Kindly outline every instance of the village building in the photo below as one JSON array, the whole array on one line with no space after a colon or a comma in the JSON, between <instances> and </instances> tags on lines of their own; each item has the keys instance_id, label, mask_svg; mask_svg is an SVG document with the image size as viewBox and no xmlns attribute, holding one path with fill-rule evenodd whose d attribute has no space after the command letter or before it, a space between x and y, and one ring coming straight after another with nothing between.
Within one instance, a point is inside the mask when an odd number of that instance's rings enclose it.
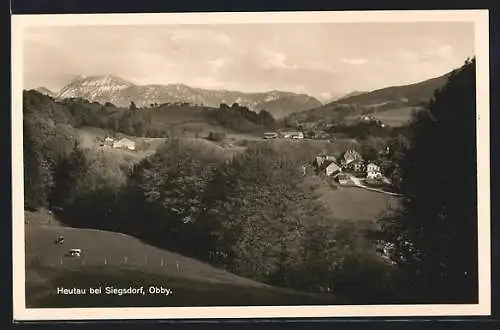
<instances>
[{"instance_id":1,"label":"village building","mask_svg":"<svg viewBox=\"0 0 500 330\"><path fill-rule=\"evenodd\" d=\"M130 150L134 150L136 149L135 142L131 140L126 138L123 138L119 140L114 142L113 144L113 148L126 149Z\"/></svg>"},{"instance_id":2,"label":"village building","mask_svg":"<svg viewBox=\"0 0 500 330\"><path fill-rule=\"evenodd\" d=\"M354 161L363 161L363 158L357 151L350 149L346 151L343 156L342 162L347 165L348 164Z\"/></svg>"},{"instance_id":3,"label":"village building","mask_svg":"<svg viewBox=\"0 0 500 330\"><path fill-rule=\"evenodd\" d=\"M370 179L378 179L382 177L381 168L377 164L373 163L369 163L367 166L367 178Z\"/></svg>"},{"instance_id":4,"label":"village building","mask_svg":"<svg viewBox=\"0 0 500 330\"><path fill-rule=\"evenodd\" d=\"M329 155L320 155L315 157L314 165L316 168L320 168L325 161L330 161L337 162L337 160L335 156Z\"/></svg>"},{"instance_id":5,"label":"village building","mask_svg":"<svg viewBox=\"0 0 500 330\"><path fill-rule=\"evenodd\" d=\"M339 174L338 176L337 174L336 180L342 185L346 185L350 183L350 179L349 175L345 174Z\"/></svg>"},{"instance_id":6,"label":"village building","mask_svg":"<svg viewBox=\"0 0 500 330\"><path fill-rule=\"evenodd\" d=\"M324 172L326 176L329 176L337 174L341 172L342 170L340 166L333 161L325 161L326 167L324 164Z\"/></svg>"},{"instance_id":7,"label":"village building","mask_svg":"<svg viewBox=\"0 0 500 330\"><path fill-rule=\"evenodd\" d=\"M315 158L314 165L316 169L316 173L319 174L324 174L328 176L334 175L340 173L342 170L341 166L337 164L336 159L334 156L330 156L322 155L323 156L318 156Z\"/></svg>"},{"instance_id":8,"label":"village building","mask_svg":"<svg viewBox=\"0 0 500 330\"><path fill-rule=\"evenodd\" d=\"M354 172L359 173L364 172L366 168L365 163L363 160L353 160L345 165L344 168L348 169Z\"/></svg>"},{"instance_id":9,"label":"village building","mask_svg":"<svg viewBox=\"0 0 500 330\"><path fill-rule=\"evenodd\" d=\"M278 137L278 134L275 132L265 132L263 138L266 139L274 139Z\"/></svg>"},{"instance_id":10,"label":"village building","mask_svg":"<svg viewBox=\"0 0 500 330\"><path fill-rule=\"evenodd\" d=\"M105 137L102 145L104 146L108 146L109 147L113 145L114 141L114 139L110 137Z\"/></svg>"},{"instance_id":11,"label":"village building","mask_svg":"<svg viewBox=\"0 0 500 330\"><path fill-rule=\"evenodd\" d=\"M297 139L302 139L304 138L304 134L301 132L283 132L282 134L283 138L290 139L288 138Z\"/></svg>"}]
</instances>

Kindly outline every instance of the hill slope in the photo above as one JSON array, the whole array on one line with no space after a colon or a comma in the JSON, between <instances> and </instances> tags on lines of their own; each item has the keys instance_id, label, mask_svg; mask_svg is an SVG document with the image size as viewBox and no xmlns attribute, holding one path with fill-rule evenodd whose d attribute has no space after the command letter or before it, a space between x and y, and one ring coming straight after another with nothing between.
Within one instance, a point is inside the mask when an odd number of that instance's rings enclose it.
<instances>
[{"instance_id":1,"label":"hill slope","mask_svg":"<svg viewBox=\"0 0 500 330\"><path fill-rule=\"evenodd\" d=\"M181 84L157 85L136 85L121 78L110 75L78 77L60 90L56 97L61 98L81 98L102 103L110 102L118 106L128 107L132 100L138 107L147 107L155 103L161 104L168 103L183 103L200 104L210 107L218 107L222 103L230 104L237 103L253 110L267 109L276 117L282 117L294 112L314 108L320 106L321 102L312 96L280 91L273 91L262 93L245 93L236 91L218 90L210 90L192 87Z\"/></svg>"},{"instance_id":2,"label":"hill slope","mask_svg":"<svg viewBox=\"0 0 500 330\"><path fill-rule=\"evenodd\" d=\"M26 224L26 297L28 307L46 308L69 307L181 306L264 305L332 304L339 303L339 299L331 295L317 295L277 288L237 276L194 259L159 249L126 235L104 231L63 227L55 225L42 225L35 222ZM169 295L162 294L106 295L104 291L106 286L119 288L156 286L170 289L173 293ZM102 295L66 295L56 294L58 287L71 288L86 288L102 286ZM80 259L65 256L69 248L80 248L82 252ZM61 247L53 242L57 235L64 235L65 241Z\"/></svg>"},{"instance_id":3,"label":"hill slope","mask_svg":"<svg viewBox=\"0 0 500 330\"><path fill-rule=\"evenodd\" d=\"M381 104L389 103L391 102L398 103L400 102L408 106L414 105L415 106L427 101L432 97L435 90L444 86L450 73L447 74L417 83L408 85L388 87L369 92L358 94L343 98L332 103L333 104L346 104L377 107Z\"/></svg>"},{"instance_id":4,"label":"hill slope","mask_svg":"<svg viewBox=\"0 0 500 330\"><path fill-rule=\"evenodd\" d=\"M444 75L417 83L408 85L388 87L369 92L359 93L345 97L317 108L291 114L289 118L292 123L312 123L317 122L321 124L333 123L342 120L351 120L356 118L363 114L370 114L381 115L385 112L390 112L390 120L389 124L393 126L397 126L404 123L410 118L411 110L417 110L425 103L431 99L435 90L441 88L446 82L450 73ZM401 109L401 116L397 115Z\"/></svg>"},{"instance_id":5,"label":"hill slope","mask_svg":"<svg viewBox=\"0 0 500 330\"><path fill-rule=\"evenodd\" d=\"M51 97L55 97L57 94L45 87L42 86L35 89L35 90L40 93Z\"/></svg>"}]
</instances>

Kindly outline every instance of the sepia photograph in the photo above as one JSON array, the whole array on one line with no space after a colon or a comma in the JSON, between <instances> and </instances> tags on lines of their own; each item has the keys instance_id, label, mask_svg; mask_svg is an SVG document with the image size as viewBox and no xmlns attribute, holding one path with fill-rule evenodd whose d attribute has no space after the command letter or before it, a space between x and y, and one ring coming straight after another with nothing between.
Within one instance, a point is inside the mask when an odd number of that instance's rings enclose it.
<instances>
[{"instance_id":1,"label":"sepia photograph","mask_svg":"<svg viewBox=\"0 0 500 330\"><path fill-rule=\"evenodd\" d=\"M274 317L465 316L490 315L490 219L488 10L449 10L445 11L301 12L53 15L12 15L12 42L13 299L15 320L251 318Z\"/></svg>"}]
</instances>

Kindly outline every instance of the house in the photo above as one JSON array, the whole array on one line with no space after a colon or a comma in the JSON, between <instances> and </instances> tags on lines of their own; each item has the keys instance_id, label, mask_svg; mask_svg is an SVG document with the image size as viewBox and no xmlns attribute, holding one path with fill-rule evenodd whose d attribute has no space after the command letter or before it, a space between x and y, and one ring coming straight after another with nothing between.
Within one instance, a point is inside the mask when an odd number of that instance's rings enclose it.
<instances>
[{"instance_id":1,"label":"house","mask_svg":"<svg viewBox=\"0 0 500 330\"><path fill-rule=\"evenodd\" d=\"M346 164L345 164L344 168L348 169L354 172L360 173L365 171L365 164L363 160L354 160L350 162Z\"/></svg>"},{"instance_id":2,"label":"house","mask_svg":"<svg viewBox=\"0 0 500 330\"><path fill-rule=\"evenodd\" d=\"M110 137L105 137L100 144L100 146L112 147L111 146L113 145L114 139Z\"/></svg>"},{"instance_id":3,"label":"house","mask_svg":"<svg viewBox=\"0 0 500 330\"><path fill-rule=\"evenodd\" d=\"M356 151L351 149L349 149L344 153L342 162L347 165L348 164L356 160L361 161L363 161L363 159L361 155Z\"/></svg>"},{"instance_id":4,"label":"house","mask_svg":"<svg viewBox=\"0 0 500 330\"><path fill-rule=\"evenodd\" d=\"M323 155L318 155L320 156L316 156L314 161L314 165L318 171L322 166L325 161L336 162L337 162L337 160L335 156Z\"/></svg>"},{"instance_id":5,"label":"house","mask_svg":"<svg viewBox=\"0 0 500 330\"><path fill-rule=\"evenodd\" d=\"M336 178L340 185L345 185L350 183L350 179L349 175L345 174L338 174Z\"/></svg>"},{"instance_id":6,"label":"house","mask_svg":"<svg viewBox=\"0 0 500 330\"><path fill-rule=\"evenodd\" d=\"M263 138L266 139L274 139L278 137L278 134L274 132L265 132Z\"/></svg>"},{"instance_id":7,"label":"house","mask_svg":"<svg viewBox=\"0 0 500 330\"><path fill-rule=\"evenodd\" d=\"M334 175L340 173L342 170L341 166L336 163L335 160L327 159L327 156L320 156L316 157L316 173L318 174L322 173L328 176Z\"/></svg>"},{"instance_id":8,"label":"house","mask_svg":"<svg viewBox=\"0 0 500 330\"><path fill-rule=\"evenodd\" d=\"M323 170L327 177L328 176L329 176L337 174L341 172L342 170L340 166L333 161L327 161L329 160L325 161L326 166L324 166L324 170Z\"/></svg>"},{"instance_id":9,"label":"house","mask_svg":"<svg viewBox=\"0 0 500 330\"><path fill-rule=\"evenodd\" d=\"M304 137L304 134L301 132L283 132L282 134L283 138L301 139L305 138Z\"/></svg>"},{"instance_id":10,"label":"house","mask_svg":"<svg viewBox=\"0 0 500 330\"><path fill-rule=\"evenodd\" d=\"M367 166L367 178L372 179L377 179L382 177L380 166L374 163L369 163Z\"/></svg>"},{"instance_id":11,"label":"house","mask_svg":"<svg viewBox=\"0 0 500 330\"><path fill-rule=\"evenodd\" d=\"M292 135L292 139L304 139L304 136L302 132L297 132L297 133Z\"/></svg>"},{"instance_id":12,"label":"house","mask_svg":"<svg viewBox=\"0 0 500 330\"><path fill-rule=\"evenodd\" d=\"M118 141L115 141L113 144L113 148L118 148L123 149L134 150L136 149L135 144L135 142L126 138L123 138Z\"/></svg>"}]
</instances>

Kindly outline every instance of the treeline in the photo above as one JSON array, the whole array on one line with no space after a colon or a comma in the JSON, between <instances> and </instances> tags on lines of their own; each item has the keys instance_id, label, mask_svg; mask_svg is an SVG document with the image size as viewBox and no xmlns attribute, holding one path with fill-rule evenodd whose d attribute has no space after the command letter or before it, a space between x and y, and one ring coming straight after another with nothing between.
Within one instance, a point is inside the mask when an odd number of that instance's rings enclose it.
<instances>
[{"instance_id":1,"label":"treeline","mask_svg":"<svg viewBox=\"0 0 500 330\"><path fill-rule=\"evenodd\" d=\"M118 132L133 136L146 137L164 137L168 134L168 130L164 128L163 129L152 125L152 121L151 108L147 112L139 110L132 101L129 108L121 108L109 103L102 105L96 102L92 102L82 99L65 99L59 103L68 109L74 121L74 127L91 126L109 130L115 133Z\"/></svg>"},{"instance_id":2,"label":"treeline","mask_svg":"<svg viewBox=\"0 0 500 330\"><path fill-rule=\"evenodd\" d=\"M264 129L272 129L277 125L273 115L266 110L261 110L257 112L248 109L248 107L242 106L237 103L235 103L230 106L226 104L221 104L219 108L207 110L205 113L207 117L214 122L227 128L242 132L251 132L260 131Z\"/></svg>"},{"instance_id":3,"label":"treeline","mask_svg":"<svg viewBox=\"0 0 500 330\"><path fill-rule=\"evenodd\" d=\"M135 136L146 137L164 137L168 134L168 130L159 128L152 125L152 116L150 112L141 112L132 101L130 108L121 108L109 103L102 104L78 98L73 98L57 101L49 96L40 93L34 90L23 91L23 96L24 108L29 110L29 112L34 113L49 119L53 122L64 123L75 128L79 128L85 126L91 126Z\"/></svg>"}]
</instances>

